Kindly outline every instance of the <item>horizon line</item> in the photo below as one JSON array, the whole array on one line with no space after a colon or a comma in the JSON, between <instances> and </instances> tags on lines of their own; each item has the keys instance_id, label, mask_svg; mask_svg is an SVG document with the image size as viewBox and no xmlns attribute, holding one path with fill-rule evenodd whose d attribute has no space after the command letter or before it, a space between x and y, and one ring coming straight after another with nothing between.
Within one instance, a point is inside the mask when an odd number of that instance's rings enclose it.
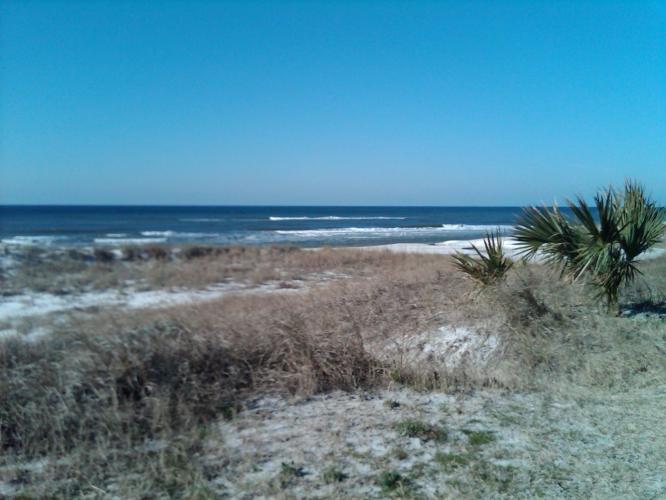
<instances>
[{"instance_id":1,"label":"horizon line","mask_svg":"<svg viewBox=\"0 0 666 500\"><path fill-rule=\"evenodd\" d=\"M0 208L19 207L84 207L88 208L93 207L156 207L209 208L521 208L529 206L538 206L534 204L510 205L438 205L430 204L418 205L406 204L402 205L398 204L385 205L379 204L368 205L358 204L273 204L222 204L218 205L208 204L108 204L75 204L53 203L38 203L34 204L24 203L16 203L4 204L0 203ZM540 207L545 204L539 204Z\"/></svg>"}]
</instances>

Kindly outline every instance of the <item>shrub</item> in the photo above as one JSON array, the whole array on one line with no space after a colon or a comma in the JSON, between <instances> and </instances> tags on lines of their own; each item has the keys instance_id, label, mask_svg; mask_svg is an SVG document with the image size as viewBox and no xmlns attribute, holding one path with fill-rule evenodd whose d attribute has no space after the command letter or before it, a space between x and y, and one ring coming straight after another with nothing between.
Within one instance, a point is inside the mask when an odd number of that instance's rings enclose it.
<instances>
[{"instance_id":1,"label":"shrub","mask_svg":"<svg viewBox=\"0 0 666 500\"><path fill-rule=\"evenodd\" d=\"M472 244L470 248L475 252L478 258L474 258L468 255L458 252L452 256L453 261L456 268L471 278L484 286L492 284L502 280L513 265L512 260L504 255L501 233L499 229L494 232L488 232L483 240L485 253L480 250L476 245Z\"/></svg>"},{"instance_id":2,"label":"shrub","mask_svg":"<svg viewBox=\"0 0 666 500\"><path fill-rule=\"evenodd\" d=\"M187 260L196 259L213 255L216 253L216 249L214 247L206 246L189 246L184 249L183 253L183 257Z\"/></svg>"},{"instance_id":3,"label":"shrub","mask_svg":"<svg viewBox=\"0 0 666 500\"><path fill-rule=\"evenodd\" d=\"M96 261L106 263L112 262L116 258L113 252L107 249L103 248L94 248L94 256Z\"/></svg>"},{"instance_id":4,"label":"shrub","mask_svg":"<svg viewBox=\"0 0 666 500\"><path fill-rule=\"evenodd\" d=\"M0 342L0 450L33 456L51 452L65 452L93 445L113 446L169 436L219 417L232 417L245 395L266 390L308 394L338 389L349 390L370 385L381 375L379 366L369 354L356 334L350 331L315 331L314 314L304 306L299 312L283 311L282 302L271 303L271 314L258 315L245 324L238 320L223 324L217 311L219 304L193 309L179 319L165 317L154 321L137 319L145 325L117 323L110 317L87 326L97 326L97 332L59 332L38 343L29 343L13 339Z\"/></svg>"},{"instance_id":5,"label":"shrub","mask_svg":"<svg viewBox=\"0 0 666 500\"><path fill-rule=\"evenodd\" d=\"M164 246L154 245L150 245L143 248L148 260L152 259L157 260L167 260L170 256L170 250Z\"/></svg>"},{"instance_id":6,"label":"shrub","mask_svg":"<svg viewBox=\"0 0 666 500\"><path fill-rule=\"evenodd\" d=\"M618 311L618 292L623 284L633 281L640 272L636 265L637 257L659 241L664 230L664 211L647 197L642 186L634 181L627 181L622 193L610 187L595 195L595 206L598 212L598 222L583 199L578 196L576 202L567 201L574 217L570 220L564 216L557 206L540 208L534 207L526 208L516 227L515 236L526 258L531 258L541 251L546 262L560 266L563 273L575 280L584 275L591 275L592 283L598 288L599 296L605 298L609 311Z\"/></svg>"}]
</instances>

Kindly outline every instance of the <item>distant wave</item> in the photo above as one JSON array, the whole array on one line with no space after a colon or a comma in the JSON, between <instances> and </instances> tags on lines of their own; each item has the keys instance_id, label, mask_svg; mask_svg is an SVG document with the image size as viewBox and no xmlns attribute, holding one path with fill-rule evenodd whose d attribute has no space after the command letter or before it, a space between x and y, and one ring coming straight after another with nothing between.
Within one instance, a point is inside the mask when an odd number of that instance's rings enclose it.
<instances>
[{"instance_id":1,"label":"distant wave","mask_svg":"<svg viewBox=\"0 0 666 500\"><path fill-rule=\"evenodd\" d=\"M95 244L108 245L137 245L150 244L165 243L167 238L96 238L93 240Z\"/></svg>"},{"instance_id":2,"label":"distant wave","mask_svg":"<svg viewBox=\"0 0 666 500\"><path fill-rule=\"evenodd\" d=\"M151 237L174 238L213 238L221 235L218 233L212 233L190 232L178 232L170 230L165 231L142 231L141 234L142 236Z\"/></svg>"},{"instance_id":3,"label":"distant wave","mask_svg":"<svg viewBox=\"0 0 666 500\"><path fill-rule=\"evenodd\" d=\"M179 219L179 221L184 222L218 222L222 220L223 219L217 218L181 218L183 219Z\"/></svg>"},{"instance_id":4,"label":"distant wave","mask_svg":"<svg viewBox=\"0 0 666 500\"><path fill-rule=\"evenodd\" d=\"M498 228L502 230L509 230L514 228L510 225L494 225L490 224L480 225L458 224L442 224L442 229L449 231L483 231L490 230Z\"/></svg>"},{"instance_id":5,"label":"distant wave","mask_svg":"<svg viewBox=\"0 0 666 500\"><path fill-rule=\"evenodd\" d=\"M125 233L108 233L107 232L106 237L111 238L122 238L127 237L127 234Z\"/></svg>"},{"instance_id":6,"label":"distant wave","mask_svg":"<svg viewBox=\"0 0 666 500\"><path fill-rule=\"evenodd\" d=\"M290 217L285 217L271 216L268 220L274 221L307 220L404 220L408 218L406 217L378 216L330 216L310 217L306 216Z\"/></svg>"},{"instance_id":7,"label":"distant wave","mask_svg":"<svg viewBox=\"0 0 666 500\"><path fill-rule=\"evenodd\" d=\"M497 227L508 230L513 226L479 225L451 224L444 224L446 225L431 227L358 227L302 230L276 230L275 233L286 236L323 238L332 236L363 237L367 237L398 236L438 234L450 232L475 232L492 229Z\"/></svg>"},{"instance_id":8,"label":"distant wave","mask_svg":"<svg viewBox=\"0 0 666 500\"><path fill-rule=\"evenodd\" d=\"M141 234L142 236L153 237L166 237L171 236L175 234L173 231L142 231Z\"/></svg>"},{"instance_id":9,"label":"distant wave","mask_svg":"<svg viewBox=\"0 0 666 500\"><path fill-rule=\"evenodd\" d=\"M21 246L29 246L50 245L58 241L67 239L66 237L50 236L16 236L0 240L3 244Z\"/></svg>"}]
</instances>

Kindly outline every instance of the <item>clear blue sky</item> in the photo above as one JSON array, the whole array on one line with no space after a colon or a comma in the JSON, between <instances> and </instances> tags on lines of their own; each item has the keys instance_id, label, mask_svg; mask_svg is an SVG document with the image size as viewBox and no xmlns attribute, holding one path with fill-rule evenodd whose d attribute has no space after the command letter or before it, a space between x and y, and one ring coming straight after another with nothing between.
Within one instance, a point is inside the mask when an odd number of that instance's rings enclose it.
<instances>
[{"instance_id":1,"label":"clear blue sky","mask_svg":"<svg viewBox=\"0 0 666 500\"><path fill-rule=\"evenodd\" d=\"M0 203L182 204L336 204L513 205L548 201L578 192L588 196L597 187L631 176L643 181L659 201L666 204L666 2L300 2L5 2L0 3Z\"/></svg>"}]
</instances>

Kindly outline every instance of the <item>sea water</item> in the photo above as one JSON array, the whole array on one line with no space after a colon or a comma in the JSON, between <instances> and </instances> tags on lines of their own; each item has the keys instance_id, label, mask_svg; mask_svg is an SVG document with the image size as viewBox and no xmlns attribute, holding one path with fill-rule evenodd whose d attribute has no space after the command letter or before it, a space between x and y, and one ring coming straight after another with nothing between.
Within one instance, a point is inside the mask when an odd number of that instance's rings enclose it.
<instances>
[{"instance_id":1,"label":"sea water","mask_svg":"<svg viewBox=\"0 0 666 500\"><path fill-rule=\"evenodd\" d=\"M0 239L3 244L65 246L98 245L112 246L153 243L163 244L194 243L229 245L259 245L274 244L312 247L323 246L358 246L397 243L433 243L452 240L463 240L480 238L489 230L497 228L508 234L522 210L518 207L379 207L233 206L215 207L191 206L0 206Z\"/></svg>"}]
</instances>

